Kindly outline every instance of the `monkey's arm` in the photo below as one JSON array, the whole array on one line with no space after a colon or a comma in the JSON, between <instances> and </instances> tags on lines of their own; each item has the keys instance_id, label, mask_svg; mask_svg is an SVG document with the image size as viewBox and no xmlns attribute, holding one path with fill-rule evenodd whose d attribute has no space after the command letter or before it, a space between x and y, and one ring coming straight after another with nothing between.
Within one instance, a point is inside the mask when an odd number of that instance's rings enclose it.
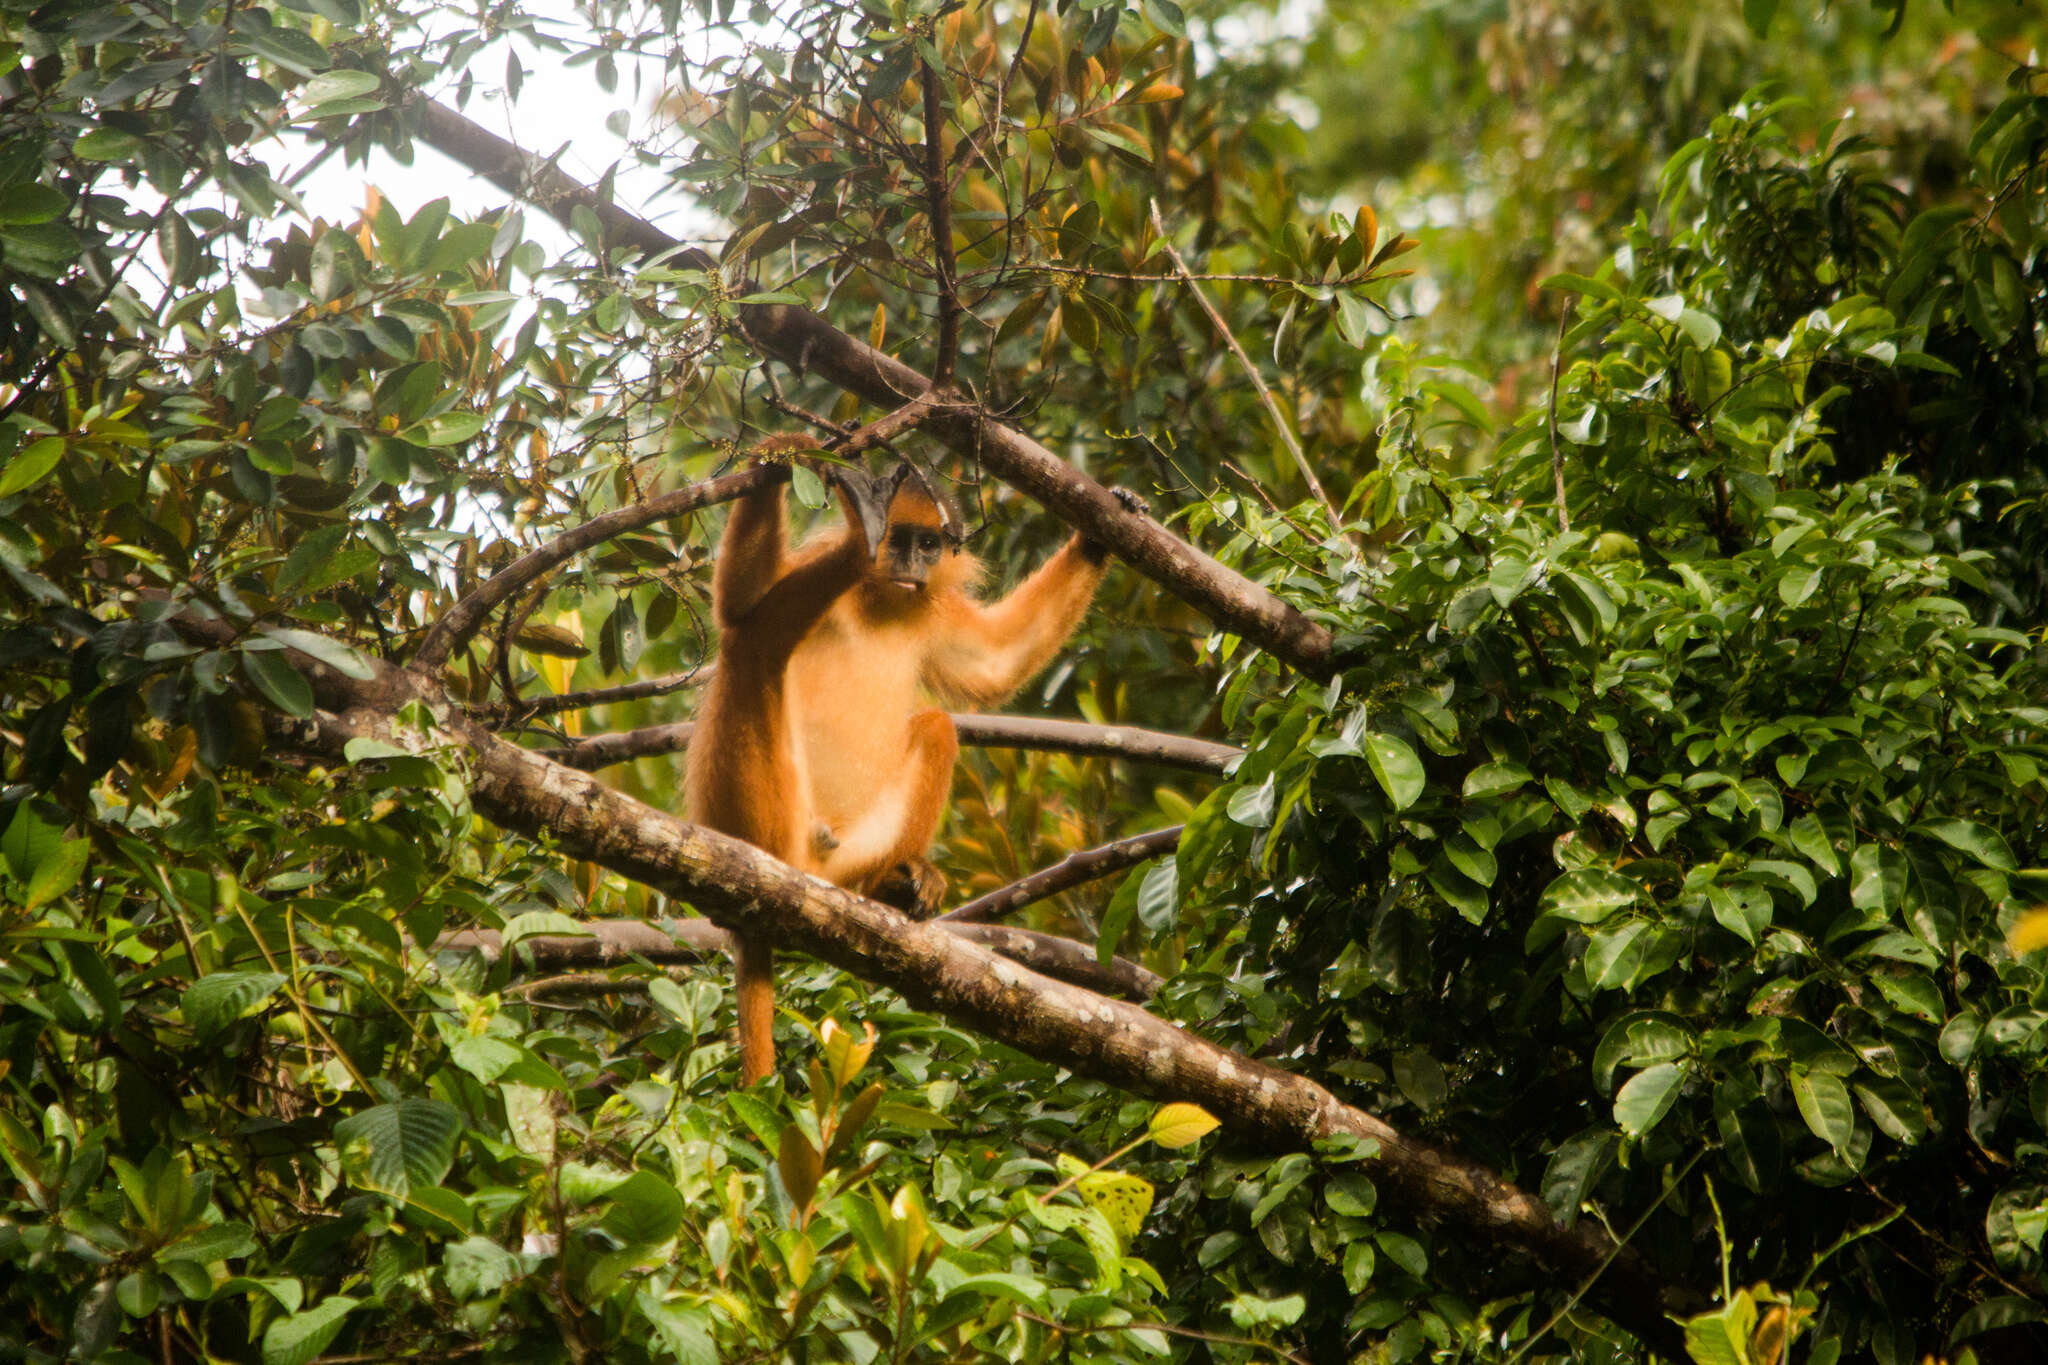
<instances>
[{"instance_id":1,"label":"monkey's arm","mask_svg":"<svg viewBox=\"0 0 2048 1365\"><path fill-rule=\"evenodd\" d=\"M948 619L932 635L924 671L924 683L945 703L962 708L990 707L1007 699L1050 662L1083 617L1106 568L1106 552L1077 535L999 602L984 604L955 592L938 603Z\"/></svg>"},{"instance_id":2,"label":"monkey's arm","mask_svg":"<svg viewBox=\"0 0 2048 1365\"><path fill-rule=\"evenodd\" d=\"M787 552L783 484L779 482L743 496L732 508L721 539L713 575L713 603L715 619L722 632L749 618L785 571Z\"/></svg>"},{"instance_id":3,"label":"monkey's arm","mask_svg":"<svg viewBox=\"0 0 2048 1365\"><path fill-rule=\"evenodd\" d=\"M865 486L828 471L846 518L846 528L813 547L807 545L778 569L777 575L756 594L743 614L727 615L725 602L719 602L721 629L743 631L755 659L781 666L831 605L867 572L871 556L866 531L868 512ZM774 524L778 538L782 534L779 497Z\"/></svg>"},{"instance_id":4,"label":"monkey's arm","mask_svg":"<svg viewBox=\"0 0 2048 1365\"><path fill-rule=\"evenodd\" d=\"M734 507L722 537L713 579L714 615L721 631L751 618L782 577L835 545L806 544L792 562L787 537L784 497L788 464L812 444L802 437L771 437L755 446L756 461L782 469L782 477L771 486L746 495ZM831 484L839 500L849 537L858 537L863 556L880 542L887 520L887 493L866 470L857 466L820 462L811 465ZM813 594L799 593L796 597L806 602Z\"/></svg>"}]
</instances>

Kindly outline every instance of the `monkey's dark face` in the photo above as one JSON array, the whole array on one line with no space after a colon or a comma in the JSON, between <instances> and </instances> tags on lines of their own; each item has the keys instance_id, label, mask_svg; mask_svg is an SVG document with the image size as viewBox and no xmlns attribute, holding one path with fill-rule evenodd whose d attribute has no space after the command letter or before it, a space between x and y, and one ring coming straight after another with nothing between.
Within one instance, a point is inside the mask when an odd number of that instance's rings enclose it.
<instances>
[{"instance_id":1,"label":"monkey's dark face","mask_svg":"<svg viewBox=\"0 0 2048 1365\"><path fill-rule=\"evenodd\" d=\"M944 552L944 540L938 528L910 522L896 522L889 525L878 560L878 576L907 588L921 591L927 584L931 573Z\"/></svg>"}]
</instances>

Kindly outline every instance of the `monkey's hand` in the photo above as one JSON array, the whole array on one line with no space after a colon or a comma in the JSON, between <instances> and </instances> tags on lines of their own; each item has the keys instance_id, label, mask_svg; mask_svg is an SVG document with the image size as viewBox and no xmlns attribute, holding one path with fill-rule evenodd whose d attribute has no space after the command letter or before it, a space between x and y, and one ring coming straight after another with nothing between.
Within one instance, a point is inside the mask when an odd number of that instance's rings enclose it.
<instances>
[{"instance_id":1,"label":"monkey's hand","mask_svg":"<svg viewBox=\"0 0 2048 1365\"><path fill-rule=\"evenodd\" d=\"M1116 486L1109 490L1125 512L1133 515L1144 516L1149 514L1149 504L1142 496L1127 488ZM1080 538L1080 549L1091 563L1101 564L1110 556L1110 548L1083 534Z\"/></svg>"},{"instance_id":2,"label":"monkey's hand","mask_svg":"<svg viewBox=\"0 0 2048 1365\"><path fill-rule=\"evenodd\" d=\"M864 466L824 455L818 441L806 434L793 432L772 435L755 444L749 452L754 466L789 471L800 465L840 492L849 522L857 522L870 550L879 545L886 530L889 499L895 485L871 475Z\"/></svg>"}]
</instances>

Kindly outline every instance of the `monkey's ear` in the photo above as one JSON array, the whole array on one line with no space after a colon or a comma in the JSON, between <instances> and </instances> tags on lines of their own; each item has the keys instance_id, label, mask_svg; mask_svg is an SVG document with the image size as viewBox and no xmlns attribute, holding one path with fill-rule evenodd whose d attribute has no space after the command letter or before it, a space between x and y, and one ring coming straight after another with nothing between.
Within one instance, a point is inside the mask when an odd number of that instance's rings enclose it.
<instances>
[{"instance_id":1,"label":"monkey's ear","mask_svg":"<svg viewBox=\"0 0 2048 1365\"><path fill-rule=\"evenodd\" d=\"M872 553L881 545L886 535L889 504L893 496L894 484L890 477L875 478L865 468L850 464L828 463L820 472L842 490L852 511L858 516L867 547Z\"/></svg>"}]
</instances>

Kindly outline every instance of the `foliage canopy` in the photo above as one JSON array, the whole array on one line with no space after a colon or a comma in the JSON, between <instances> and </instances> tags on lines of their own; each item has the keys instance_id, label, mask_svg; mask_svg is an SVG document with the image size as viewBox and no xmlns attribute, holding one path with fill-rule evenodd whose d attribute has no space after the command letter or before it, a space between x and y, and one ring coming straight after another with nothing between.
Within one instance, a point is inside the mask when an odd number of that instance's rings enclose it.
<instances>
[{"instance_id":1,"label":"foliage canopy","mask_svg":"<svg viewBox=\"0 0 2048 1365\"><path fill-rule=\"evenodd\" d=\"M648 1360L1312 1359L1801 1361L2036 1358L2048 1309L2048 987L2026 926L2048 873L2042 478L2048 452L2048 79L2006 17L1889 10L1897 35L1785 9L1590 4L1392 7L1401 98L1359 109L1356 6L1295 47L1243 54L1239 14L1170 4L761 6L599 4L573 22L363 1L0 4L0 1131L0 1349L33 1361ZM944 381L1099 481L1138 485L1216 571L1120 570L1077 648L1030 699L1057 714L1198 733L1245 750L1221 781L1107 758L989 750L963 764L944 859L970 895L1106 839L1184 820L1176 852L1033 909L1031 923L1142 960L1166 979L1150 1009L1539 1195L1526 1217L1601 1224L1687 1320L1502 1247L1394 1192L1371 1142L1273 1138L1215 1096L1124 1094L1056 1054L921 1010L817 963L790 963L787 1076L735 1093L719 973L645 959L551 974L547 947L602 921L687 911L566 838L525 837L478 815L476 755L430 705L394 707L343 749L307 739L324 699L409 658L432 622L558 531L724 470L759 431L879 415L762 336L786 304ZM702 510L619 534L509 601L426 682L468 715L543 748L686 716L718 516ZM278 138L364 159L448 138L426 89L459 106L547 61L608 91L657 62L665 129L634 152L720 223L712 249L651 259L620 234L619 180L551 201L567 240L512 203L477 219L376 197L352 225L305 216ZM966 451L899 438L958 482L983 557L1009 574L1063 533ZM1213 623L1263 589L1328 642L1327 668L1251 646ZM663 756L611 775L620 788L672 806L675 767ZM1663 37L1691 24L1693 60L1653 109L1626 96L1671 74ZM1816 118L1866 78L1874 113ZM1916 61L1942 73L1917 102L1899 88ZM498 934L491 955L444 945L471 928Z\"/></svg>"}]
</instances>

